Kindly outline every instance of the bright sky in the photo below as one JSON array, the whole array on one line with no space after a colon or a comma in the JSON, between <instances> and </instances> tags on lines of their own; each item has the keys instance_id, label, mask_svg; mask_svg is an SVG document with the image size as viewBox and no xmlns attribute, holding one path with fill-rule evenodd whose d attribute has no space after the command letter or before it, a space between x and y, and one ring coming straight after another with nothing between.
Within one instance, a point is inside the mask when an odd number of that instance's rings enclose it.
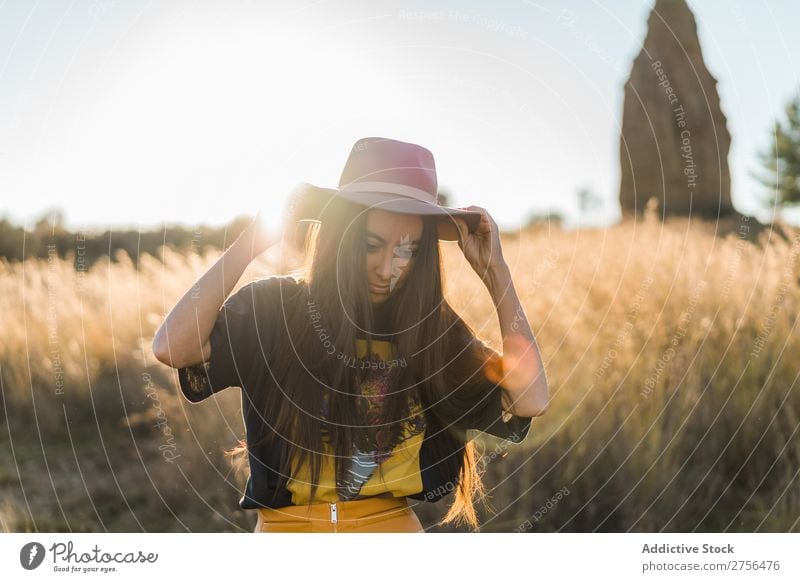
<instances>
[{"instance_id":1,"label":"bright sky","mask_svg":"<svg viewBox=\"0 0 800 582\"><path fill-rule=\"evenodd\" d=\"M33 221L54 205L64 209L68 228L147 227L160 222L222 225L237 215L263 210L269 223L277 223L287 193L299 180L335 188L350 146L361 136L381 136L419 143L434 151L441 188L448 190L455 206L485 206L503 229L518 227L532 212L565 214L571 225L614 222L619 216L619 132L623 84L642 42L652 1L622 0L607 3L554 0L487 2L344 0L310 2L81 0L0 2L0 213L16 222ZM800 86L800 35L795 34L800 10L796 1L691 1L708 67L717 79L733 142L730 157L735 207L766 219L757 198L764 190L750 175L759 168L755 154L769 144L771 124ZM593 217L579 217L576 191L588 187L605 202Z\"/></svg>"}]
</instances>

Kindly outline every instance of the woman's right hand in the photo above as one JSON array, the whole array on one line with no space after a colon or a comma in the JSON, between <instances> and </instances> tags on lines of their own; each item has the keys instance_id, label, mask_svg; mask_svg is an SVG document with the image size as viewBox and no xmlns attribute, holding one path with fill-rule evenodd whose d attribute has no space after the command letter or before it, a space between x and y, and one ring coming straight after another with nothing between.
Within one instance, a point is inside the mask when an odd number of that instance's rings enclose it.
<instances>
[{"instance_id":1,"label":"woman's right hand","mask_svg":"<svg viewBox=\"0 0 800 582\"><path fill-rule=\"evenodd\" d=\"M241 247L251 262L275 243L274 236L268 232L261 220L261 211L259 211L253 220L242 232L237 239L235 244Z\"/></svg>"}]
</instances>

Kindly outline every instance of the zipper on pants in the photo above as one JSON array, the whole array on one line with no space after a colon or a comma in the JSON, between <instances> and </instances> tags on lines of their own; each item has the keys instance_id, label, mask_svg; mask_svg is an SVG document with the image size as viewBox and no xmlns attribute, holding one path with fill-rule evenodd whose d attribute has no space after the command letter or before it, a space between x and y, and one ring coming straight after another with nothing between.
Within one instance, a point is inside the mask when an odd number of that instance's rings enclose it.
<instances>
[{"instance_id":1,"label":"zipper on pants","mask_svg":"<svg viewBox=\"0 0 800 582\"><path fill-rule=\"evenodd\" d=\"M330 505L330 519L334 532L337 532L338 514L338 510L336 502L328 504Z\"/></svg>"}]
</instances>

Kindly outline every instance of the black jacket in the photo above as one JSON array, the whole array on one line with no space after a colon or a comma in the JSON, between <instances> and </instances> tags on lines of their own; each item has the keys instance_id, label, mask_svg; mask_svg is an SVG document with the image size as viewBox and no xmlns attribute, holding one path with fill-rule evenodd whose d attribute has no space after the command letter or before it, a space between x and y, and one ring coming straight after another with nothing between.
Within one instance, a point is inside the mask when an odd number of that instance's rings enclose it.
<instances>
[{"instance_id":1,"label":"black jacket","mask_svg":"<svg viewBox=\"0 0 800 582\"><path fill-rule=\"evenodd\" d=\"M278 325L282 325L281 307L288 294L285 287L299 284L292 276L272 276L244 285L227 299L221 309L210 336L211 357L209 362L179 369L178 374L181 391L190 402L196 403L227 387L236 386L242 388L242 413L248 442L255 442L271 423L275 411L265 411L261 390L278 389L269 367L269 349ZM402 492L393 491L390 483L385 490L419 500L437 501L455 489L463 459L464 438L458 439L453 433L426 416L416 460L403 466L409 472ZM278 472L280 452L276 447L249 447L250 474L239 506L244 509L263 507L277 508L294 504L293 493L288 487L278 487ZM478 430L513 443L519 443L528 435L532 418L512 416L506 423L502 419L500 386L487 386L487 398L475 403L474 411L464 428Z\"/></svg>"}]
</instances>

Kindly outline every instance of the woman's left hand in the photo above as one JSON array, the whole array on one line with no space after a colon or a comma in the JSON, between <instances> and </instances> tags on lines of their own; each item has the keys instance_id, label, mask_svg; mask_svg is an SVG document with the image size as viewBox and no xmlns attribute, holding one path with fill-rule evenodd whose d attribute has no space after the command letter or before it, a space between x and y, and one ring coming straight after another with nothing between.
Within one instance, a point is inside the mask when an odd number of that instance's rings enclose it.
<instances>
[{"instance_id":1,"label":"woman's left hand","mask_svg":"<svg viewBox=\"0 0 800 582\"><path fill-rule=\"evenodd\" d=\"M499 230L496 223L485 209L475 206L459 207L463 210L481 211L480 223L474 232L469 233L467 224L462 218L454 217L459 233L459 246L468 262L481 278L485 277L495 268L504 264L499 235Z\"/></svg>"}]
</instances>

